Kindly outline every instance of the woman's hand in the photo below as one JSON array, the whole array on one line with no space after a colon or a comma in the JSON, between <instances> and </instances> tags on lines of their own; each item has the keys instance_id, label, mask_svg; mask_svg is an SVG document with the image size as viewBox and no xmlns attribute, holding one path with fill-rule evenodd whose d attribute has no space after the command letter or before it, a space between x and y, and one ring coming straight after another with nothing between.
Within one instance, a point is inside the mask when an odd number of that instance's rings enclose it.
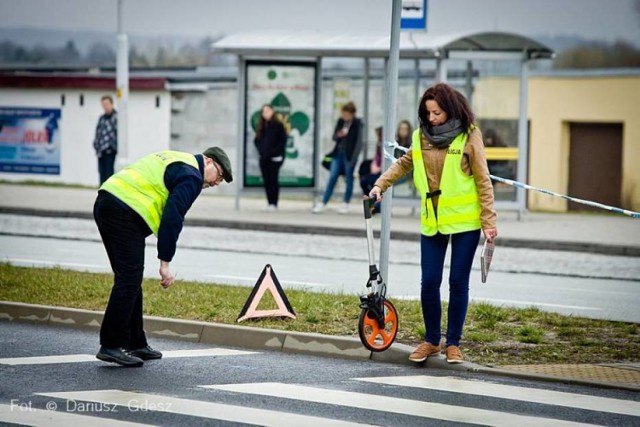
<instances>
[{"instance_id":1,"label":"woman's hand","mask_svg":"<svg viewBox=\"0 0 640 427\"><path fill-rule=\"evenodd\" d=\"M381 201L383 197L381 188L377 186L374 186L370 192L368 197L375 198L377 202L380 202Z\"/></svg>"},{"instance_id":2,"label":"woman's hand","mask_svg":"<svg viewBox=\"0 0 640 427\"><path fill-rule=\"evenodd\" d=\"M492 241L493 243L493 239L498 236L497 228L489 228L487 229L483 229L483 232L486 240L491 243Z\"/></svg>"},{"instance_id":3,"label":"woman's hand","mask_svg":"<svg viewBox=\"0 0 640 427\"><path fill-rule=\"evenodd\" d=\"M160 266L159 272L161 277L161 282L162 287L166 289L170 287L174 283L175 277L171 272L169 266L169 262L161 261Z\"/></svg>"}]
</instances>

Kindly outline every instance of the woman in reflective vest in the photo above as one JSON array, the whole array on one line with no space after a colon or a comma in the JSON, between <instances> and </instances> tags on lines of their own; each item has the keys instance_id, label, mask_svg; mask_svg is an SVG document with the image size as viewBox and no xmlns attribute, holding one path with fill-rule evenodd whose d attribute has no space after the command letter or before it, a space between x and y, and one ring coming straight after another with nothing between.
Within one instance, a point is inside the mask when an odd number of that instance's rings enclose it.
<instances>
[{"instance_id":1,"label":"woman in reflective vest","mask_svg":"<svg viewBox=\"0 0 640 427\"><path fill-rule=\"evenodd\" d=\"M420 126L413 134L411 150L392 165L376 182L370 195L380 200L384 192L399 179L413 170L414 183L421 196L421 300L426 332L425 339L408 358L413 362L423 362L430 356L441 354L441 307L440 290L447 247L450 240L452 249L449 286L448 320L445 345L447 361L451 363L462 363L463 357L459 347L469 299L469 278L474 257L482 231L487 240L492 241L497 235L493 190L484 153L481 131L474 125L474 115L465 97L447 84L441 83L427 89L421 98L418 110Z\"/></svg>"}]
</instances>

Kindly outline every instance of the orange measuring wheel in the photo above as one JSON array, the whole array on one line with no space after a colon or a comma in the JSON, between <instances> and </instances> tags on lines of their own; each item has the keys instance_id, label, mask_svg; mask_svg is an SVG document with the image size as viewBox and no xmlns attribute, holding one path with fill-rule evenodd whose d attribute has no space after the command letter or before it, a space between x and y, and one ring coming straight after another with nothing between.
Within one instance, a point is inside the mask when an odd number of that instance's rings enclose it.
<instances>
[{"instance_id":1,"label":"orange measuring wheel","mask_svg":"<svg viewBox=\"0 0 640 427\"><path fill-rule=\"evenodd\" d=\"M378 294L369 294L369 301L362 301L362 310L359 319L358 330L361 341L365 347L372 351L377 352L384 351L389 348L395 339L398 329L398 315L394 306L390 301L385 299Z\"/></svg>"}]
</instances>

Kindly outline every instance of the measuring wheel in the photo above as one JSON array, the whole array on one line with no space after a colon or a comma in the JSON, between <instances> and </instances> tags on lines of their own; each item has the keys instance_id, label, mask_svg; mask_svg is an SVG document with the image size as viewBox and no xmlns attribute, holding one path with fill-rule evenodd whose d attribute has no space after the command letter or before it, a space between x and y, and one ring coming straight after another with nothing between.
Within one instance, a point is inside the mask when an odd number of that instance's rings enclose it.
<instances>
[{"instance_id":1,"label":"measuring wheel","mask_svg":"<svg viewBox=\"0 0 640 427\"><path fill-rule=\"evenodd\" d=\"M374 352L382 352L389 348L395 339L398 329L398 314L393 304L388 300L378 294L369 294L371 295L361 297L361 305L362 309L359 319L358 330L361 341L365 347Z\"/></svg>"}]
</instances>

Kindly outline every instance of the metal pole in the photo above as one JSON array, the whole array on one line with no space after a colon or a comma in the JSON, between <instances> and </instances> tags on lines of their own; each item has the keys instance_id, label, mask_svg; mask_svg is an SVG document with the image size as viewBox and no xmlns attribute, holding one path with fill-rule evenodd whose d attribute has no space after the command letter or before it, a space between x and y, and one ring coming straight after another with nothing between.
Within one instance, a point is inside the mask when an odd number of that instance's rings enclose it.
<instances>
[{"instance_id":1,"label":"metal pole","mask_svg":"<svg viewBox=\"0 0 640 427\"><path fill-rule=\"evenodd\" d=\"M319 119L322 117L322 86L323 82L322 65L322 57L318 57L316 61L315 88L314 121L314 156L313 163L314 185L312 189L312 195L311 199L312 207L315 203L315 195L320 193L319 188L320 184L319 180L320 170L319 172L320 159L323 153L321 153L322 127Z\"/></svg>"},{"instance_id":2,"label":"metal pole","mask_svg":"<svg viewBox=\"0 0 640 427\"><path fill-rule=\"evenodd\" d=\"M517 170L517 180L521 182L526 182L528 173L528 81L528 65L529 63L527 53L525 52L521 63L520 82L519 112L518 131L518 153L519 151ZM523 188L517 188L516 198L518 207L518 220L526 212L526 194Z\"/></svg>"},{"instance_id":3,"label":"metal pole","mask_svg":"<svg viewBox=\"0 0 640 427\"><path fill-rule=\"evenodd\" d=\"M238 61L238 70L239 70L237 91L238 95L238 101L237 140L236 174L235 210L240 211L240 198L242 190L244 186L244 168L245 146L245 140L246 136L245 131L245 108L246 86L246 63L244 57L239 56Z\"/></svg>"},{"instance_id":4,"label":"metal pole","mask_svg":"<svg viewBox=\"0 0 640 427\"><path fill-rule=\"evenodd\" d=\"M447 69L445 61L445 58L442 57L442 53L440 53L440 55L436 60L436 82L439 83L445 83L447 80Z\"/></svg>"},{"instance_id":5,"label":"metal pole","mask_svg":"<svg viewBox=\"0 0 640 427\"><path fill-rule=\"evenodd\" d=\"M467 61L466 72L465 89L467 98L470 104L472 104L473 88L473 62L471 61Z\"/></svg>"},{"instance_id":6,"label":"metal pole","mask_svg":"<svg viewBox=\"0 0 640 427\"><path fill-rule=\"evenodd\" d=\"M364 125L362 131L363 131L364 151L364 159L368 159L369 145L369 135L368 131L370 123L369 122L369 95L370 81L369 77L370 71L370 60L368 57L364 59L364 82L363 80L364 100L363 111Z\"/></svg>"},{"instance_id":7,"label":"metal pole","mask_svg":"<svg viewBox=\"0 0 640 427\"><path fill-rule=\"evenodd\" d=\"M394 134L396 119L396 107L398 88L399 37L400 35L400 22L402 6L402 0L393 0L389 58L386 60L387 70L385 81L384 124L384 141L391 141L395 138ZM388 273L392 196L392 191L387 191L383 200L382 205L380 264L380 271L384 283L388 283ZM383 157L383 169L385 170L391 165L391 161L387 157L386 153L392 154L393 150L383 145L384 154Z\"/></svg>"},{"instance_id":8,"label":"metal pole","mask_svg":"<svg viewBox=\"0 0 640 427\"><path fill-rule=\"evenodd\" d=\"M413 106L417 106L421 96L420 91L420 59L416 58L414 61L414 101ZM418 119L417 114L414 114L413 124L414 128L417 128L419 124L419 120Z\"/></svg>"},{"instance_id":9,"label":"metal pole","mask_svg":"<svg viewBox=\"0 0 640 427\"><path fill-rule=\"evenodd\" d=\"M117 9L117 42L116 65L116 95L118 111L118 126L117 130L118 146L118 169L120 169L129 163L128 101L129 95L129 72L128 49L128 39L123 30L123 21L122 17L123 9L123 0L118 0Z\"/></svg>"}]
</instances>

